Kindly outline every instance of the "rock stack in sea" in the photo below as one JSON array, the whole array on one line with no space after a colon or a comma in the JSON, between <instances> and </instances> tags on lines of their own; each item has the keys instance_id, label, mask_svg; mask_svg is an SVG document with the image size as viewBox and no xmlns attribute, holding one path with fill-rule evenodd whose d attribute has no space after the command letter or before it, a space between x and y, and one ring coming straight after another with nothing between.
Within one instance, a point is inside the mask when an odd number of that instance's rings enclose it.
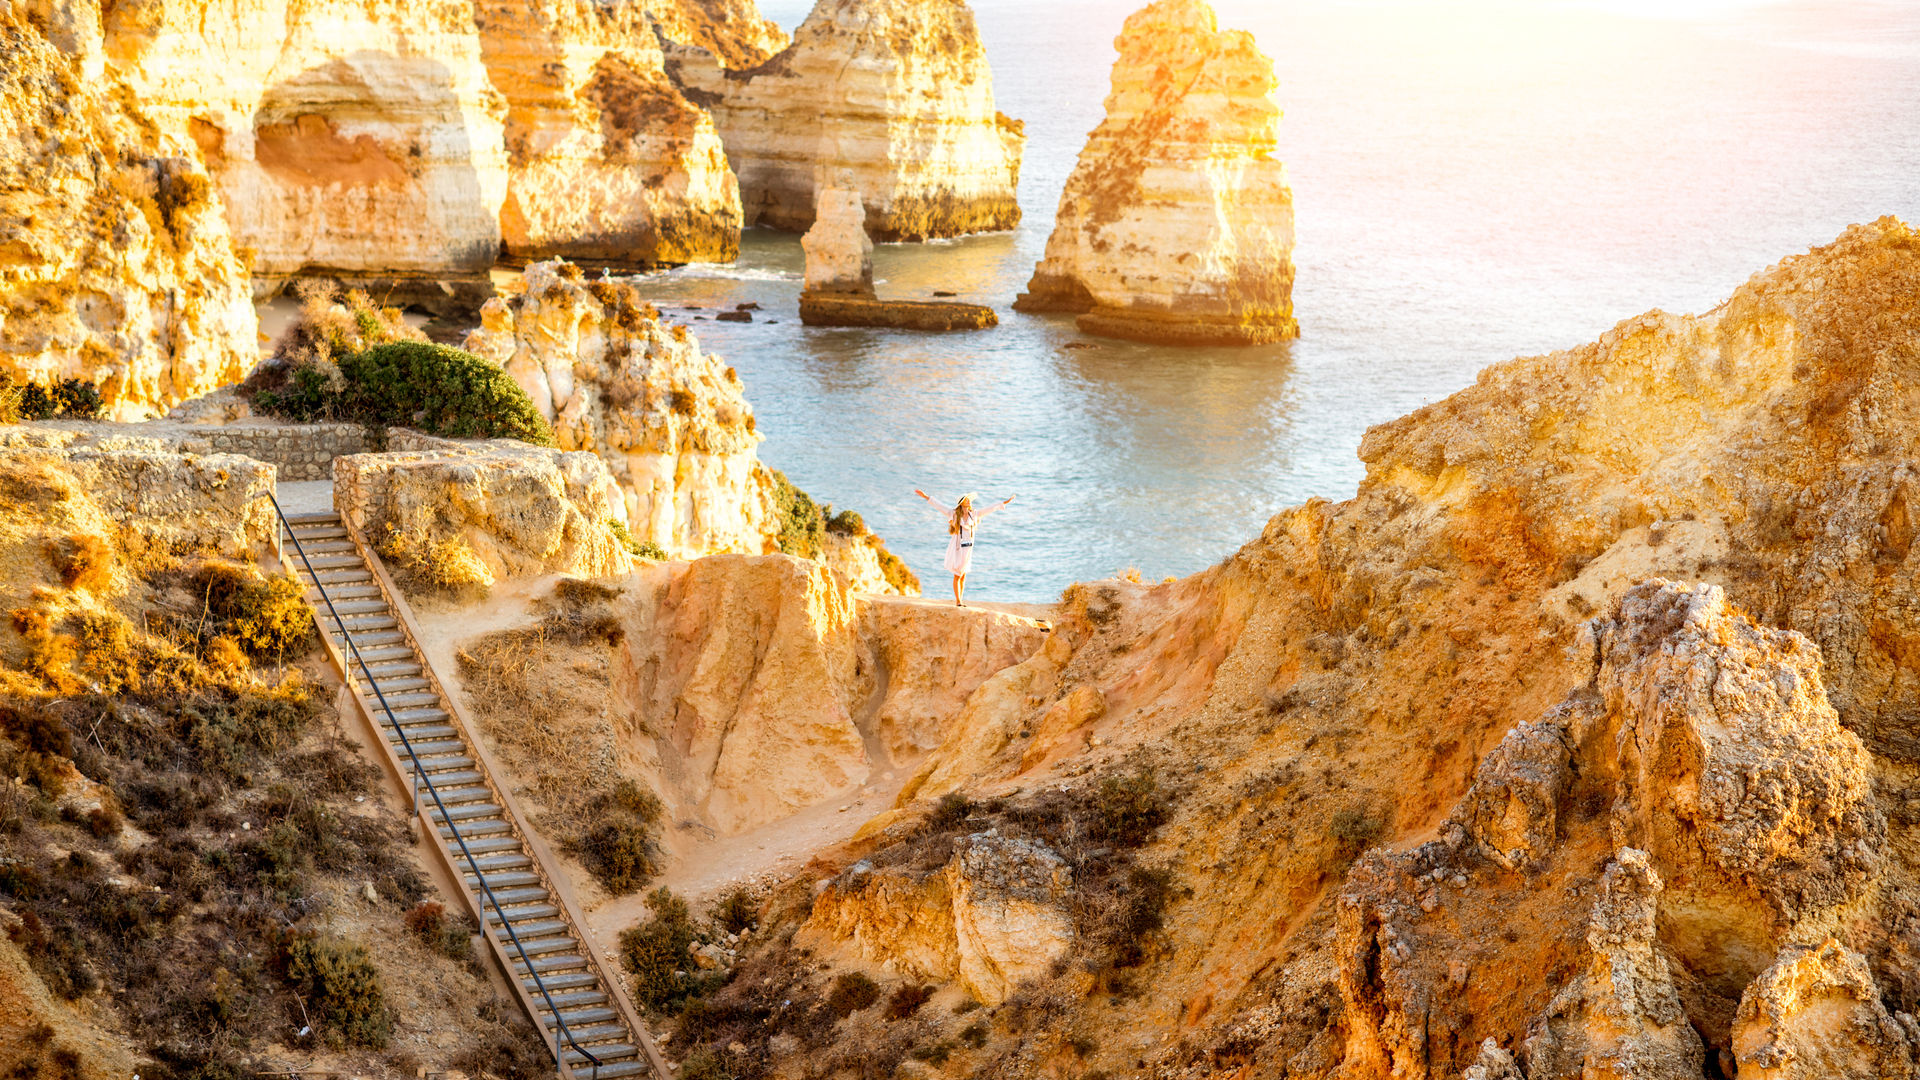
<instances>
[{"instance_id":1,"label":"rock stack in sea","mask_svg":"<svg viewBox=\"0 0 1920 1080\"><path fill-rule=\"evenodd\" d=\"M745 221L799 232L814 221L816 192L827 184L826 170L849 175L865 205L867 232L884 241L916 240L1012 228L1020 219L1015 194L1024 142L1023 126L995 110L990 69L970 10L962 0L819 0L787 48L755 67L726 71L719 59L699 48L670 49L668 67L693 98L709 104L739 182Z\"/></svg>"},{"instance_id":2,"label":"rock stack in sea","mask_svg":"<svg viewBox=\"0 0 1920 1080\"><path fill-rule=\"evenodd\" d=\"M1088 333L1168 344L1251 344L1282 340L1298 333L1292 307L1294 221L1291 192L1276 152L1280 111L1271 95L1277 84L1272 63L1244 31L1219 31L1214 12L1204 0L1158 0L1130 16L1115 43L1118 52L1104 121L1092 132L1062 195L1054 230L1016 311L1079 313L1078 326Z\"/></svg>"},{"instance_id":3,"label":"rock stack in sea","mask_svg":"<svg viewBox=\"0 0 1920 1080\"><path fill-rule=\"evenodd\" d=\"M141 419L241 378L258 354L247 270L235 252L208 176L195 157L167 144L119 95L103 90L97 23L64 21L47 30L15 9L0 9L0 376L38 382L77 377L96 384L111 416Z\"/></svg>"},{"instance_id":4,"label":"rock stack in sea","mask_svg":"<svg viewBox=\"0 0 1920 1080\"><path fill-rule=\"evenodd\" d=\"M801 240L806 257L805 283L800 299L801 321L810 326L853 326L940 331L989 328L999 324L993 309L975 304L941 301L893 301L878 299L873 286L872 245L864 227L865 215L860 193L849 186L832 186L821 189L815 221Z\"/></svg>"}]
</instances>

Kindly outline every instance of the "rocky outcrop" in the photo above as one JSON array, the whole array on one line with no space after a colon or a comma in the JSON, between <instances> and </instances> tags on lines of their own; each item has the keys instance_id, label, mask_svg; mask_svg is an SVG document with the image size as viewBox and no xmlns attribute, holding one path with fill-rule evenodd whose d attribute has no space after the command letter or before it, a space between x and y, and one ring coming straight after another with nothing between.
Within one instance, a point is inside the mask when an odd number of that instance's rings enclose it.
<instances>
[{"instance_id":1,"label":"rocky outcrop","mask_svg":"<svg viewBox=\"0 0 1920 1080\"><path fill-rule=\"evenodd\" d=\"M681 93L666 76L661 48L645 5L611 5L570 0L544 0L534 4L500 3L479 7L475 15L488 74L506 100L505 142L511 174L500 219L503 250L514 258L535 259L559 256L625 266L732 260L737 253L741 219L738 188L710 116ZM691 1L661 6L684 31L706 24L690 19Z\"/></svg>"},{"instance_id":2,"label":"rocky outcrop","mask_svg":"<svg viewBox=\"0 0 1920 1080\"><path fill-rule=\"evenodd\" d=\"M759 555L774 548L773 480L755 456L759 436L738 376L717 358L703 352L684 328L668 326L629 283L587 282L576 266L555 262L528 267L521 293L487 302L480 327L466 338L466 349L503 366L551 424L561 449L591 451L605 460L624 498L627 524L636 542L653 544L672 557L685 557L732 551Z\"/></svg>"},{"instance_id":3,"label":"rocky outcrop","mask_svg":"<svg viewBox=\"0 0 1920 1080\"><path fill-rule=\"evenodd\" d=\"M697 48L713 55L721 65L730 70L749 68L760 64L787 46L789 39L777 23L761 16L753 0L645 0L645 8L660 37L671 43Z\"/></svg>"},{"instance_id":4,"label":"rocky outcrop","mask_svg":"<svg viewBox=\"0 0 1920 1080\"><path fill-rule=\"evenodd\" d=\"M194 155L160 137L102 77L98 17L75 11L33 22L18 6L0 13L0 377L44 383L74 377L98 386L110 416L140 420L242 377L258 356L246 266L228 236L217 195Z\"/></svg>"},{"instance_id":5,"label":"rocky outcrop","mask_svg":"<svg viewBox=\"0 0 1920 1080\"><path fill-rule=\"evenodd\" d=\"M601 460L593 454L543 449L508 439L464 443L411 435L395 442L413 448L343 457L334 464L335 506L387 557L420 564L422 572L443 573L442 583L489 585L509 577L564 573L580 576L605 576L625 573L637 562L617 531L626 511L619 491Z\"/></svg>"},{"instance_id":6,"label":"rocky outcrop","mask_svg":"<svg viewBox=\"0 0 1920 1080\"><path fill-rule=\"evenodd\" d=\"M1013 228L1020 218L1015 195L1024 140L1021 125L996 111L987 61L969 8L959 0L819 0L786 48L757 66L730 72L703 50L675 49L668 66L692 98L709 106L739 181L744 222L801 232L814 223L817 192L843 173L864 201L867 231L880 241L915 240Z\"/></svg>"},{"instance_id":7,"label":"rocky outcrop","mask_svg":"<svg viewBox=\"0 0 1920 1080\"><path fill-rule=\"evenodd\" d=\"M1699 1036L1690 1025L1666 963L1656 944L1655 917L1663 882L1644 852L1627 847L1606 867L1587 928L1586 943L1591 955L1585 970L1557 994L1526 1045L1530 1080L1567 1080L1606 1076L1644 1080L1692 1080L1702 1075L1703 1049Z\"/></svg>"},{"instance_id":8,"label":"rocky outcrop","mask_svg":"<svg viewBox=\"0 0 1920 1080\"><path fill-rule=\"evenodd\" d=\"M786 816L865 782L874 769L912 764L943 737L946 725L990 675L1023 659L1045 640L1045 632L1028 620L973 608L960 613L907 601L860 597L817 563L779 555L762 557L720 556L652 568L632 579L618 604L624 626L621 693L630 704L639 737L657 742L674 803L721 833L737 833Z\"/></svg>"},{"instance_id":9,"label":"rocky outcrop","mask_svg":"<svg viewBox=\"0 0 1920 1080\"><path fill-rule=\"evenodd\" d=\"M1740 1080L1876 1080L1915 1076L1909 1033L1886 1011L1865 958L1830 939L1819 946L1793 946L1745 989L1733 1027L1733 1048Z\"/></svg>"},{"instance_id":10,"label":"rocky outcrop","mask_svg":"<svg viewBox=\"0 0 1920 1080\"><path fill-rule=\"evenodd\" d=\"M1056 223L1042 259L1014 308L1027 312L1078 312L1078 326L1089 333L1169 344L1246 344L1278 341L1298 333L1292 307L1294 222L1291 192L1277 154L1280 111L1271 96L1277 84L1271 63L1245 31L1221 31L1206 0L1157 0L1129 17L1114 45L1119 52L1103 122L1092 132L1061 197Z\"/></svg>"},{"instance_id":11,"label":"rocky outcrop","mask_svg":"<svg viewBox=\"0 0 1920 1080\"><path fill-rule=\"evenodd\" d=\"M833 950L911 978L958 982L973 999L990 1006L1002 1003L1021 982L1039 976L1074 944L1074 927L1068 907L1072 874L1060 856L1035 842L976 833L960 840L946 865L927 872L857 863L827 885L794 940L798 946Z\"/></svg>"}]
</instances>

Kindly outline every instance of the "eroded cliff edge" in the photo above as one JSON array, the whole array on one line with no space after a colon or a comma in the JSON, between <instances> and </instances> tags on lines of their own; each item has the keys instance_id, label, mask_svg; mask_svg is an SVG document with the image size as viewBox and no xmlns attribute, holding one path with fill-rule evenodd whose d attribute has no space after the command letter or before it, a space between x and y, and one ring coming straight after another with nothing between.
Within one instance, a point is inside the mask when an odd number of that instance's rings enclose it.
<instances>
[{"instance_id":1,"label":"eroded cliff edge","mask_svg":"<svg viewBox=\"0 0 1920 1080\"><path fill-rule=\"evenodd\" d=\"M1079 327L1089 333L1169 344L1245 344L1277 341L1297 334L1292 308L1294 222L1292 196L1278 152L1279 109L1272 96L1277 83L1272 62L1245 31L1219 31L1214 10L1203 0L1159 0L1129 16L1114 44L1118 52L1104 118L1089 137L1062 194L1053 233L1016 310L1077 313Z\"/></svg>"}]
</instances>

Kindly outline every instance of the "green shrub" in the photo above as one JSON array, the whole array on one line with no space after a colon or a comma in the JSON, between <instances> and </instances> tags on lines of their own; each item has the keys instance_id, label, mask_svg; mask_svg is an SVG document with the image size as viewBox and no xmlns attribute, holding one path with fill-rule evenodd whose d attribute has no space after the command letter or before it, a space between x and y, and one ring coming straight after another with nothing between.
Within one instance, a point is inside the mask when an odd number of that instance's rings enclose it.
<instances>
[{"instance_id":1,"label":"green shrub","mask_svg":"<svg viewBox=\"0 0 1920 1080\"><path fill-rule=\"evenodd\" d=\"M825 522L821 509L806 492L793 485L781 471L773 470L777 519L780 525L777 541L781 553L817 560L824 550Z\"/></svg>"},{"instance_id":2,"label":"green shrub","mask_svg":"<svg viewBox=\"0 0 1920 1080\"><path fill-rule=\"evenodd\" d=\"M1344 858L1352 858L1369 846L1383 834L1387 824L1384 817L1365 804L1356 804L1336 812L1329 823L1329 837L1334 840L1337 853Z\"/></svg>"},{"instance_id":3,"label":"green shrub","mask_svg":"<svg viewBox=\"0 0 1920 1080\"><path fill-rule=\"evenodd\" d=\"M649 894L648 901L654 915L645 923L622 932L620 939L621 956L626 967L634 976L635 996L648 1008L666 1010L681 1004L700 989L693 975L695 967L690 950L697 936L686 901L662 887Z\"/></svg>"},{"instance_id":4,"label":"green shrub","mask_svg":"<svg viewBox=\"0 0 1920 1080\"><path fill-rule=\"evenodd\" d=\"M553 446L553 432L522 389L502 369L460 349L424 342L396 341L343 357L338 361L346 384L342 392L345 415L374 426L417 425L426 432L453 437L511 438L539 446Z\"/></svg>"},{"instance_id":5,"label":"green shrub","mask_svg":"<svg viewBox=\"0 0 1920 1080\"><path fill-rule=\"evenodd\" d=\"M195 573L192 584L202 596L208 615L219 622L205 629L210 638L215 633L233 637L254 657L279 657L306 644L313 632L313 611L303 598L305 589L291 574L265 577L252 565L210 560Z\"/></svg>"},{"instance_id":6,"label":"green shrub","mask_svg":"<svg viewBox=\"0 0 1920 1080\"><path fill-rule=\"evenodd\" d=\"M287 979L304 998L315 1019L328 1028L330 1037L351 1045L377 1048L384 1047L390 1039L391 1019L380 976L364 946L327 935L299 935L289 942L284 960Z\"/></svg>"},{"instance_id":7,"label":"green shrub","mask_svg":"<svg viewBox=\"0 0 1920 1080\"><path fill-rule=\"evenodd\" d=\"M832 513L832 506L828 505L822 509L827 531L836 535L846 537L856 537L866 535L869 531L861 515L855 510L843 510L837 513Z\"/></svg>"},{"instance_id":8,"label":"green shrub","mask_svg":"<svg viewBox=\"0 0 1920 1080\"><path fill-rule=\"evenodd\" d=\"M359 351L334 354L332 359L302 359L288 367L281 387L257 390L253 401L263 411L303 422L331 418L377 427L406 426L449 437L510 438L541 446L553 446L552 430L524 392L501 368L462 350L423 341L385 339ZM379 339L381 328L374 314L358 312L354 324L366 339Z\"/></svg>"},{"instance_id":9,"label":"green shrub","mask_svg":"<svg viewBox=\"0 0 1920 1080\"><path fill-rule=\"evenodd\" d=\"M896 591L902 594L918 593L921 583L905 562L881 544L875 542L873 547L881 568L883 576Z\"/></svg>"}]
</instances>

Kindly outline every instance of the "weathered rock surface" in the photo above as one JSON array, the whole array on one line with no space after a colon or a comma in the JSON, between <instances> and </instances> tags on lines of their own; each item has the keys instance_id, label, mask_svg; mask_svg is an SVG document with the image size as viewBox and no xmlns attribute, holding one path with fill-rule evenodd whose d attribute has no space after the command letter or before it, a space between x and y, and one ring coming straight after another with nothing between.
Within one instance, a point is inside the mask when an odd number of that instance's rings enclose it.
<instances>
[{"instance_id":1,"label":"weathered rock surface","mask_svg":"<svg viewBox=\"0 0 1920 1080\"><path fill-rule=\"evenodd\" d=\"M544 449L505 439L466 443L412 435L396 442L404 448L384 453L351 455L335 462L335 504L373 545L437 560L473 558L484 568L483 582L557 572L581 576L609 576L628 572L635 562L613 527L626 512L619 491L601 459L589 453Z\"/></svg>"},{"instance_id":2,"label":"weathered rock surface","mask_svg":"<svg viewBox=\"0 0 1920 1080\"><path fill-rule=\"evenodd\" d=\"M868 233L881 240L918 240L1013 228L1020 218L1015 193L1024 141L1022 126L995 110L988 64L969 8L959 0L820 0L784 49L757 66L730 72L703 49L673 50L668 67L692 98L709 106L739 183L744 221L800 232L813 224L818 190L849 178L864 202Z\"/></svg>"},{"instance_id":3,"label":"weathered rock surface","mask_svg":"<svg viewBox=\"0 0 1920 1080\"><path fill-rule=\"evenodd\" d=\"M258 356L247 269L230 240L208 177L191 152L166 142L103 81L98 16L75 10L35 22L18 6L0 13L0 375L38 383L77 377L98 386L109 414L125 420L160 415L176 403L241 378Z\"/></svg>"},{"instance_id":4,"label":"weathered rock surface","mask_svg":"<svg viewBox=\"0 0 1920 1080\"><path fill-rule=\"evenodd\" d=\"M646 0L645 7L660 37L675 44L696 47L714 55L727 69L740 69L755 66L787 46L789 39L777 23L761 16L753 0Z\"/></svg>"},{"instance_id":5,"label":"weathered rock surface","mask_svg":"<svg viewBox=\"0 0 1920 1080\"><path fill-rule=\"evenodd\" d=\"M1625 847L1605 871L1587 928L1586 943L1591 955L1584 970L1556 995L1526 1046L1530 1080L1600 1077L1635 1078L1639 1080L1691 1080L1702 1075L1703 1046L1690 1024L1655 936L1656 906L1663 883L1644 852Z\"/></svg>"},{"instance_id":6,"label":"weathered rock surface","mask_svg":"<svg viewBox=\"0 0 1920 1080\"><path fill-rule=\"evenodd\" d=\"M1914 1076L1910 1036L1884 1007L1865 958L1830 939L1819 946L1792 946L1745 989L1733 1027L1733 1045L1740 1080L1892 1080Z\"/></svg>"},{"instance_id":7,"label":"weathered rock surface","mask_svg":"<svg viewBox=\"0 0 1920 1080\"><path fill-rule=\"evenodd\" d=\"M723 833L737 833L788 815L862 783L876 766L910 765L944 737L944 727L982 683L1039 648L1046 634L1029 620L972 608L960 613L926 604L856 596L843 580L812 561L779 556L719 556L652 567L632 577L619 604L626 629L620 693L630 703L638 738L655 740L676 805Z\"/></svg>"},{"instance_id":8,"label":"weathered rock surface","mask_svg":"<svg viewBox=\"0 0 1920 1080\"><path fill-rule=\"evenodd\" d=\"M1088 333L1171 344L1248 344L1282 340L1298 333L1292 307L1294 225L1292 197L1277 150L1280 111L1271 96L1277 84L1271 63L1245 31L1218 31L1216 16L1205 0L1157 0L1129 17L1115 43L1118 52L1104 121L1092 132L1061 197L1055 226L1017 311L1079 313L1078 326Z\"/></svg>"},{"instance_id":9,"label":"weathered rock surface","mask_svg":"<svg viewBox=\"0 0 1920 1080\"><path fill-rule=\"evenodd\" d=\"M1072 874L1061 856L1030 841L977 833L961 839L947 864L930 871L856 864L827 885L794 940L803 947L837 950L910 978L955 981L983 1005L998 1005L1023 981L1040 975L1073 945L1074 927L1068 908Z\"/></svg>"},{"instance_id":10,"label":"weathered rock surface","mask_svg":"<svg viewBox=\"0 0 1920 1080\"><path fill-rule=\"evenodd\" d=\"M560 262L527 267L523 292L486 303L481 326L465 340L466 349L502 365L552 424L560 448L595 452L606 461L624 497L628 527L636 541L655 544L672 557L688 557L720 552L759 554L772 550L775 533L772 480L756 457L757 433L737 375L680 328L666 325L630 284L585 281L577 268Z\"/></svg>"},{"instance_id":11,"label":"weathered rock surface","mask_svg":"<svg viewBox=\"0 0 1920 1080\"><path fill-rule=\"evenodd\" d=\"M525 260L560 256L618 265L649 265L731 260L737 253L741 220L738 188L710 116L670 82L648 9L640 4L609 5L575 0L545 0L534 4L500 3L475 9L488 75L507 101L505 139L511 174L500 219L504 251ZM688 18L690 3L663 5L684 32L700 24Z\"/></svg>"},{"instance_id":12,"label":"weathered rock surface","mask_svg":"<svg viewBox=\"0 0 1920 1080\"><path fill-rule=\"evenodd\" d=\"M849 296L803 294L799 305L802 322L808 326L888 328L938 332L942 331L988 329L998 325L997 313L990 307L960 302L883 300Z\"/></svg>"}]
</instances>

